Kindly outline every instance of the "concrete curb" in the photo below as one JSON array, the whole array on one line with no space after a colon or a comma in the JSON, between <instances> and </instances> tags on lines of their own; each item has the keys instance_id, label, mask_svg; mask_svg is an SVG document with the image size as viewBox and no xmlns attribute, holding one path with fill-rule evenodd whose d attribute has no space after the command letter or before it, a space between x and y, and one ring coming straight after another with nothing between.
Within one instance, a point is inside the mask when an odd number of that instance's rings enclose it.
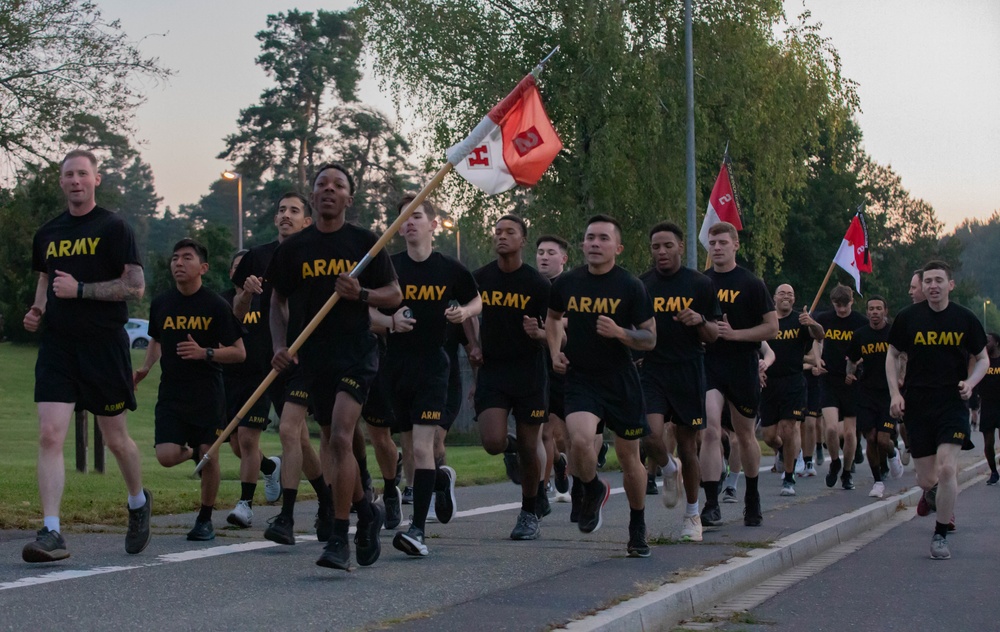
<instances>
[{"instance_id":1,"label":"concrete curb","mask_svg":"<svg viewBox=\"0 0 1000 632\"><path fill-rule=\"evenodd\" d=\"M654 591L616 605L600 613L566 624L565 630L596 632L627 632L670 629L683 620L692 618L716 604L723 602L775 575L803 563L814 556L851 539L893 516L900 503L911 506L918 502L921 492L920 487L914 487L906 492L817 524L776 541L770 549L753 549L746 557L732 558L718 565L706 569L696 577L665 585ZM986 471L986 460L981 460L961 470L958 475L960 485Z\"/></svg>"}]
</instances>

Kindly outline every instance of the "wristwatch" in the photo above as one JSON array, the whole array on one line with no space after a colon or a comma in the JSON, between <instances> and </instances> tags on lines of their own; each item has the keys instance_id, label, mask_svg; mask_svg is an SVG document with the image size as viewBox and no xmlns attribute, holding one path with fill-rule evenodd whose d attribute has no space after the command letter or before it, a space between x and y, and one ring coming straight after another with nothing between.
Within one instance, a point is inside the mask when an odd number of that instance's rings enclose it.
<instances>
[{"instance_id":1,"label":"wristwatch","mask_svg":"<svg viewBox=\"0 0 1000 632\"><path fill-rule=\"evenodd\" d=\"M212 348L206 348L205 351L205 359L210 362L214 360L214 349Z\"/></svg>"},{"instance_id":2,"label":"wristwatch","mask_svg":"<svg viewBox=\"0 0 1000 632\"><path fill-rule=\"evenodd\" d=\"M359 291L359 301L363 303L367 303L369 298L369 290L362 287Z\"/></svg>"}]
</instances>

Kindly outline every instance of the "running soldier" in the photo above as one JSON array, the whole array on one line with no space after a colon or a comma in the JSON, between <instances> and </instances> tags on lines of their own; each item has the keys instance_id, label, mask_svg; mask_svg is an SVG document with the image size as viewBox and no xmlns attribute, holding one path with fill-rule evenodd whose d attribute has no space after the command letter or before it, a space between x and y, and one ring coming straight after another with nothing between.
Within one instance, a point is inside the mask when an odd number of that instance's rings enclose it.
<instances>
[{"instance_id":1,"label":"running soldier","mask_svg":"<svg viewBox=\"0 0 1000 632\"><path fill-rule=\"evenodd\" d=\"M981 398L980 430L984 438L984 453L991 473L987 485L996 485L1000 480L1000 474L997 469L997 461L995 447L996 434L1000 426L1000 334L990 333L987 337L987 348L990 364L987 373L977 387Z\"/></svg>"},{"instance_id":2,"label":"running soldier","mask_svg":"<svg viewBox=\"0 0 1000 632\"><path fill-rule=\"evenodd\" d=\"M370 330L369 307L392 308L400 304L401 294L388 254L381 250L357 279L348 275L378 241L374 233L346 223L346 210L353 202L354 182L343 166L327 164L320 167L314 178L311 204L316 215L313 224L277 246L265 277L273 284L270 321L274 355L271 366L282 372L297 361L300 369L290 381L286 404L297 403L302 409L311 401L315 418L321 428L321 456L332 475L334 517L332 533L317 565L349 571L350 547L347 539L352 502L357 512L358 525L355 537L358 565L372 565L380 555L379 533L383 520L383 509L372 503L363 489L359 463L352 449L361 409L377 371L378 354L375 336ZM340 298L295 356L289 355L288 346L335 291ZM289 496L294 499L297 489L285 486L281 522L281 535L287 536L286 543L294 543ZM282 480L297 486L299 474L285 455ZM302 429L294 428L288 435L297 439ZM277 518L270 528L280 526Z\"/></svg>"},{"instance_id":3,"label":"running soldier","mask_svg":"<svg viewBox=\"0 0 1000 632\"><path fill-rule=\"evenodd\" d=\"M610 486L597 476L597 456L593 449L594 436L602 420L616 435L615 448L623 473L623 483L630 508L628 557L648 557L651 552L646 540L644 512L646 471L640 460L640 440L649 434L638 371L632 361L631 350L648 351L656 346L656 324L652 303L641 281L616 265L616 257L623 251L620 223L607 215L596 215L588 220L583 245L586 264L562 275L552 288L546 333L554 370L567 375L565 400L566 422L571 451L570 460L573 477L581 481L585 491L577 526L582 533L592 533L601 527L603 507L610 495ZM569 315L568 324L563 321L563 314Z\"/></svg>"},{"instance_id":4,"label":"running soldier","mask_svg":"<svg viewBox=\"0 0 1000 632\"><path fill-rule=\"evenodd\" d=\"M939 516L954 518L955 503L958 492L957 469L958 455L970 432L969 417L964 401L969 399L973 389L987 372L990 362L986 349L986 336L981 323L970 310L949 301L949 295L954 286L950 267L942 261L931 261L923 269L921 287L927 301L909 307L900 312L890 327L886 374L891 395L891 414L897 418L906 414L911 449L919 484L925 492L921 502L929 504L927 493L937 485L935 504ZM949 559L951 555L946 539L950 524L937 519L930 549L931 559ZM909 354L904 385L905 399L897 382L897 359L900 352ZM969 372L968 356L975 356L975 367Z\"/></svg>"},{"instance_id":5,"label":"running soldier","mask_svg":"<svg viewBox=\"0 0 1000 632\"><path fill-rule=\"evenodd\" d=\"M134 383L137 387L155 363L161 360L162 371L155 411L155 451L158 462L165 467L173 467L191 460L198 462L209 449L226 425L225 392L220 364L242 363L246 357L239 324L226 301L203 285L202 278L209 268L207 248L193 239L182 239L174 247L169 267L176 287L154 298L150 306L149 327L150 341L143 366L135 372ZM194 526L186 536L190 541L208 541L215 538L211 517L220 483L220 465L218 459L208 459L201 471L201 506Z\"/></svg>"},{"instance_id":6,"label":"running soldier","mask_svg":"<svg viewBox=\"0 0 1000 632\"><path fill-rule=\"evenodd\" d=\"M740 241L735 226L722 221L709 229L709 251L713 268L706 273L715 285L723 317L718 324L719 338L706 349L706 369L707 379L706 410L707 425L702 437L700 461L703 484L706 494L706 504L701 516L703 527L716 527L723 524L718 499L719 480L723 472L721 441L723 407L727 404L738 443L741 462L747 484L744 500L744 525L757 526L762 524L758 479L760 460L760 448L754 433L760 391L759 354L760 342L774 338L778 331L777 317L772 299L763 281L735 263Z\"/></svg>"},{"instance_id":7,"label":"running soldier","mask_svg":"<svg viewBox=\"0 0 1000 632\"><path fill-rule=\"evenodd\" d=\"M35 232L32 247L32 269L38 273L34 301L22 321L27 332L42 331L35 369L34 395L39 421L38 484L44 523L35 540L23 546L22 557L28 563L50 562L69 558L59 519L65 480L63 449L73 411L78 407L95 415L106 445L116 459L128 493L129 520L125 548L130 555L146 549L150 539L151 494L142 487L139 449L126 431L126 410L135 410L130 351L124 325L128 319L126 301L141 299L144 289L144 276L133 232L124 219L96 205L95 190L101 181L96 157L89 151L73 150L61 162L59 183L67 202L67 209Z\"/></svg>"}]
</instances>

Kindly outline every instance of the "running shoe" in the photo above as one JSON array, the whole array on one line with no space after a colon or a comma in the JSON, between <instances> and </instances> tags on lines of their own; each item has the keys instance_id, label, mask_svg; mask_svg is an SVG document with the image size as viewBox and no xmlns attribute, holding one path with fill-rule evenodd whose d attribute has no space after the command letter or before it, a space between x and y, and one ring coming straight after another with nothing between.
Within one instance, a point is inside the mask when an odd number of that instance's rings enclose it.
<instances>
[{"instance_id":1,"label":"running shoe","mask_svg":"<svg viewBox=\"0 0 1000 632\"><path fill-rule=\"evenodd\" d=\"M295 545L295 538L293 530L294 524L293 518L280 513L268 520L268 526L264 532L264 536L267 540L281 544L290 545Z\"/></svg>"},{"instance_id":2,"label":"running shoe","mask_svg":"<svg viewBox=\"0 0 1000 632\"><path fill-rule=\"evenodd\" d=\"M685 515L683 521L683 525L680 537L680 541L685 542L699 542L703 541L703 534L701 517L697 514L692 516Z\"/></svg>"},{"instance_id":3,"label":"running shoe","mask_svg":"<svg viewBox=\"0 0 1000 632\"><path fill-rule=\"evenodd\" d=\"M413 501L413 490L412 486L405 486L403 490L401 499L401 503L405 505L412 505Z\"/></svg>"},{"instance_id":4,"label":"running shoe","mask_svg":"<svg viewBox=\"0 0 1000 632\"><path fill-rule=\"evenodd\" d=\"M22 559L29 563L44 563L57 561L70 557L65 541L58 531L50 531L46 526L37 532L35 540L25 545L22 550Z\"/></svg>"},{"instance_id":5,"label":"running shoe","mask_svg":"<svg viewBox=\"0 0 1000 632\"><path fill-rule=\"evenodd\" d=\"M384 525L385 529L395 529L400 523L402 518L401 501L401 497L398 488L394 488L395 494L390 496L384 493L382 498L385 512Z\"/></svg>"},{"instance_id":6,"label":"running shoe","mask_svg":"<svg viewBox=\"0 0 1000 632\"><path fill-rule=\"evenodd\" d=\"M904 467L901 461L899 451L897 450L894 456L888 460L890 478L893 480L900 478L904 472Z\"/></svg>"},{"instance_id":7,"label":"running shoe","mask_svg":"<svg viewBox=\"0 0 1000 632\"><path fill-rule=\"evenodd\" d=\"M868 495L869 497L878 498L880 499L884 497L885 486L883 482L879 481L874 483L874 484Z\"/></svg>"},{"instance_id":8,"label":"running shoe","mask_svg":"<svg viewBox=\"0 0 1000 632\"><path fill-rule=\"evenodd\" d=\"M817 466L822 466L825 461L824 453L823 452L822 446L821 444L816 447L814 462Z\"/></svg>"},{"instance_id":9,"label":"running shoe","mask_svg":"<svg viewBox=\"0 0 1000 632\"><path fill-rule=\"evenodd\" d=\"M930 546L930 558L936 560L943 560L950 559L951 556L947 541L945 537L935 533Z\"/></svg>"},{"instance_id":10,"label":"running shoe","mask_svg":"<svg viewBox=\"0 0 1000 632\"><path fill-rule=\"evenodd\" d=\"M911 458L911 456L909 448L905 448L902 452L900 459L901 459L901 463L905 466L909 465Z\"/></svg>"},{"instance_id":11,"label":"running shoe","mask_svg":"<svg viewBox=\"0 0 1000 632\"><path fill-rule=\"evenodd\" d=\"M341 570L350 570L350 546L346 538L338 535L331 535L320 558L316 561L316 565L323 567Z\"/></svg>"},{"instance_id":12,"label":"running shoe","mask_svg":"<svg viewBox=\"0 0 1000 632\"><path fill-rule=\"evenodd\" d=\"M243 500L239 500L236 505L227 517L227 522L239 528L248 528L252 525L253 512L249 501Z\"/></svg>"},{"instance_id":13,"label":"running shoe","mask_svg":"<svg viewBox=\"0 0 1000 632\"><path fill-rule=\"evenodd\" d=\"M674 474L663 477L663 495L662 499L663 505L667 508L672 508L676 506L679 500L680 491L683 487L681 466L680 462L671 455L667 455L669 459L674 462L675 470Z\"/></svg>"},{"instance_id":14,"label":"running shoe","mask_svg":"<svg viewBox=\"0 0 1000 632\"><path fill-rule=\"evenodd\" d=\"M793 481L783 480L780 492L780 496L796 496L795 485Z\"/></svg>"},{"instance_id":15,"label":"running shoe","mask_svg":"<svg viewBox=\"0 0 1000 632\"><path fill-rule=\"evenodd\" d=\"M540 533L540 527L538 517L533 513L521 510L518 516L515 526L510 534L510 539L519 541L522 540L533 540L538 538Z\"/></svg>"},{"instance_id":16,"label":"running shoe","mask_svg":"<svg viewBox=\"0 0 1000 632\"><path fill-rule=\"evenodd\" d=\"M189 531L186 537L188 541L209 541L215 539L215 534L213 525L210 519L208 520L196 520L194 527Z\"/></svg>"},{"instance_id":17,"label":"running shoe","mask_svg":"<svg viewBox=\"0 0 1000 632\"><path fill-rule=\"evenodd\" d=\"M713 528L722 526L723 522L720 508L718 504L710 505L706 505L701 513L700 520L703 528Z\"/></svg>"},{"instance_id":18,"label":"running shoe","mask_svg":"<svg viewBox=\"0 0 1000 632\"><path fill-rule=\"evenodd\" d=\"M745 498L744 519L745 526L754 527L761 526L763 520L759 495L750 496L748 494Z\"/></svg>"},{"instance_id":19,"label":"running shoe","mask_svg":"<svg viewBox=\"0 0 1000 632\"><path fill-rule=\"evenodd\" d=\"M610 488L608 484L598 478L599 492L593 495L584 493L578 524L579 530L584 533L592 533L598 530L602 525L602 510L609 498L610 492Z\"/></svg>"},{"instance_id":20,"label":"running shoe","mask_svg":"<svg viewBox=\"0 0 1000 632\"><path fill-rule=\"evenodd\" d=\"M609 442L603 442L597 456L597 469L601 469L605 467L607 459L607 455L609 448Z\"/></svg>"},{"instance_id":21,"label":"running shoe","mask_svg":"<svg viewBox=\"0 0 1000 632\"><path fill-rule=\"evenodd\" d=\"M855 489L855 484L853 480L853 475L849 472L845 472L841 477L842 488L845 490L851 490Z\"/></svg>"},{"instance_id":22,"label":"running shoe","mask_svg":"<svg viewBox=\"0 0 1000 632\"><path fill-rule=\"evenodd\" d=\"M727 487L723 490L722 497L722 503L737 503L738 501L736 493L736 489L733 487Z\"/></svg>"},{"instance_id":23,"label":"running shoe","mask_svg":"<svg viewBox=\"0 0 1000 632\"><path fill-rule=\"evenodd\" d=\"M783 473L784 470L783 465L783 459L781 450L780 449L775 452L774 459L774 463L773 463L770 471L773 473Z\"/></svg>"},{"instance_id":24,"label":"running shoe","mask_svg":"<svg viewBox=\"0 0 1000 632\"><path fill-rule=\"evenodd\" d=\"M271 503L276 502L280 497L282 493L282 489L280 477L281 467L281 457L273 456L268 458L275 466L274 471L270 474L263 475L264 481L264 494L266 502Z\"/></svg>"},{"instance_id":25,"label":"running shoe","mask_svg":"<svg viewBox=\"0 0 1000 632\"><path fill-rule=\"evenodd\" d=\"M801 476L805 469L805 463L803 457L802 451L800 450L797 456L794 468L794 474Z\"/></svg>"},{"instance_id":26,"label":"running shoe","mask_svg":"<svg viewBox=\"0 0 1000 632\"><path fill-rule=\"evenodd\" d=\"M356 558L359 566L370 566L378 560L381 550L379 534L385 519L385 512L379 504L372 504L372 518L367 525L358 524L354 540L356 548Z\"/></svg>"},{"instance_id":27,"label":"running shoe","mask_svg":"<svg viewBox=\"0 0 1000 632\"><path fill-rule=\"evenodd\" d=\"M858 441L855 447L854 463L859 464L863 463L865 459L864 451L862 449L861 443L862 442Z\"/></svg>"},{"instance_id":28,"label":"running shoe","mask_svg":"<svg viewBox=\"0 0 1000 632\"><path fill-rule=\"evenodd\" d=\"M128 554L138 554L147 547L151 539L150 521L152 504L152 494L146 489L142 489L143 493L146 499L145 505L137 509L128 509L129 519L125 548Z\"/></svg>"},{"instance_id":29,"label":"running shoe","mask_svg":"<svg viewBox=\"0 0 1000 632\"><path fill-rule=\"evenodd\" d=\"M398 487L400 483L402 478L403 466L403 460L401 451L397 451L397 457L396 472L394 481L394 485Z\"/></svg>"},{"instance_id":30,"label":"running shoe","mask_svg":"<svg viewBox=\"0 0 1000 632\"><path fill-rule=\"evenodd\" d=\"M393 547L411 556L428 556L428 550L424 543L424 532L412 524L406 532L396 532L393 541Z\"/></svg>"},{"instance_id":31,"label":"running shoe","mask_svg":"<svg viewBox=\"0 0 1000 632\"><path fill-rule=\"evenodd\" d=\"M648 496L653 495L659 495L660 491L656 481L656 476L647 475L647 482L645 494Z\"/></svg>"},{"instance_id":32,"label":"running shoe","mask_svg":"<svg viewBox=\"0 0 1000 632\"><path fill-rule=\"evenodd\" d=\"M508 435L508 446L515 446L514 451L504 451L503 458L507 476L515 485L521 485L521 477L519 456L516 450L516 438L512 435Z\"/></svg>"},{"instance_id":33,"label":"running shoe","mask_svg":"<svg viewBox=\"0 0 1000 632\"><path fill-rule=\"evenodd\" d=\"M987 485L993 486L1000 482L1000 475L997 471L993 471L990 476L987 482Z\"/></svg>"},{"instance_id":34,"label":"running shoe","mask_svg":"<svg viewBox=\"0 0 1000 632\"><path fill-rule=\"evenodd\" d=\"M454 469L449 466L445 465L439 468L439 476L446 479L435 492L434 503L436 516L439 522L446 524L451 521L456 511L456 502L455 491L456 473Z\"/></svg>"},{"instance_id":35,"label":"running shoe","mask_svg":"<svg viewBox=\"0 0 1000 632\"><path fill-rule=\"evenodd\" d=\"M554 461L553 465L555 489L559 494L566 494L569 490L569 478L567 472L567 461L565 453L559 453L558 457Z\"/></svg>"},{"instance_id":36,"label":"running shoe","mask_svg":"<svg viewBox=\"0 0 1000 632\"><path fill-rule=\"evenodd\" d=\"M805 465L805 470L799 475L805 477L814 477L818 475L817 471L813 462L810 462Z\"/></svg>"},{"instance_id":37,"label":"running shoe","mask_svg":"<svg viewBox=\"0 0 1000 632\"><path fill-rule=\"evenodd\" d=\"M650 556L650 548L646 540L646 529L645 524L638 525L629 527L629 540L627 546L627 556L634 558L645 558Z\"/></svg>"},{"instance_id":38,"label":"running shoe","mask_svg":"<svg viewBox=\"0 0 1000 632\"><path fill-rule=\"evenodd\" d=\"M332 504L320 504L318 508L314 523L317 540L323 542L328 542L333 532L333 528L334 516Z\"/></svg>"},{"instance_id":39,"label":"running shoe","mask_svg":"<svg viewBox=\"0 0 1000 632\"><path fill-rule=\"evenodd\" d=\"M540 520L551 513L551 506L547 494L543 492L538 494L536 500L535 513L536 517Z\"/></svg>"},{"instance_id":40,"label":"running shoe","mask_svg":"<svg viewBox=\"0 0 1000 632\"><path fill-rule=\"evenodd\" d=\"M838 459L831 462L828 472L825 479L826 485L831 488L835 486L838 475L841 469L841 461Z\"/></svg>"}]
</instances>

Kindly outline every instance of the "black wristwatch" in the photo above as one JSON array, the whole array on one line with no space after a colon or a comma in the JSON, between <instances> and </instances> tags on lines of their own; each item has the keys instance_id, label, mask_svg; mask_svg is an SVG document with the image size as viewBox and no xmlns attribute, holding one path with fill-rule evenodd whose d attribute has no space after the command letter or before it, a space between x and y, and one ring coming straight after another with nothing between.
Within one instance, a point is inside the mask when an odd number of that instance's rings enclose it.
<instances>
[{"instance_id":1,"label":"black wristwatch","mask_svg":"<svg viewBox=\"0 0 1000 632\"><path fill-rule=\"evenodd\" d=\"M369 290L362 287L359 291L359 301L363 303L367 303L369 298Z\"/></svg>"},{"instance_id":2,"label":"black wristwatch","mask_svg":"<svg viewBox=\"0 0 1000 632\"><path fill-rule=\"evenodd\" d=\"M210 362L214 360L214 349L212 348L206 348L205 353L206 356L205 359Z\"/></svg>"}]
</instances>

